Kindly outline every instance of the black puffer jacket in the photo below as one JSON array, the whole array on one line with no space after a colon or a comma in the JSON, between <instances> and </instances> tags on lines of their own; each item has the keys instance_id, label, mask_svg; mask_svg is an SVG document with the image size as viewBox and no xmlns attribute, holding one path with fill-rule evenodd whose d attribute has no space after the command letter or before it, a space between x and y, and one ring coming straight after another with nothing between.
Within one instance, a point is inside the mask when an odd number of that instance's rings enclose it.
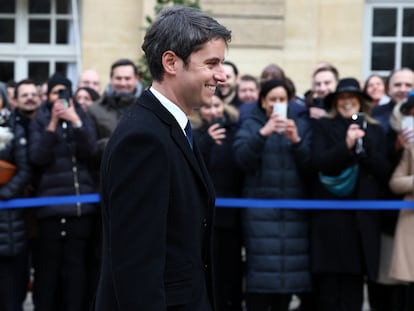
<instances>
[{"instance_id":1,"label":"black puffer jacket","mask_svg":"<svg viewBox=\"0 0 414 311\"><path fill-rule=\"evenodd\" d=\"M0 128L0 159L10 162L16 165L17 169L15 174L8 183L0 187L0 200L6 200L18 197L22 192L25 186L28 182L30 178L31 172L27 156L27 144L24 128L17 124L12 124L14 119L10 117L9 121ZM26 247L26 236L25 223L23 215L23 209L0 209L0 256L12 256L21 253ZM7 138L7 128L14 134L13 139L8 143L3 144Z\"/></svg>"},{"instance_id":2,"label":"black puffer jacket","mask_svg":"<svg viewBox=\"0 0 414 311\"><path fill-rule=\"evenodd\" d=\"M309 260L309 240L308 215L306 211L285 209L266 209L253 207L244 209L242 214L243 228L243 233L246 249L246 291L252 293L286 293L303 292L309 290L311 286ZM258 105L253 110L250 117L241 126L235 137L234 148L236 160L246 173L243 191L244 197L249 198L278 199L306 199L306 191L302 175L311 161L310 150L310 144L311 134L309 120L304 116L299 117L288 104L288 117L295 120L301 140L298 144L291 143L284 134L273 134L266 138L260 135L259 131L266 123L268 118L262 108Z\"/></svg>"},{"instance_id":3,"label":"black puffer jacket","mask_svg":"<svg viewBox=\"0 0 414 311\"><path fill-rule=\"evenodd\" d=\"M30 125L30 138L29 140L30 162L36 166L36 170L40 173L36 191L37 196L43 197L48 196L71 195L87 194L96 192L96 186L91 171L90 164L97 152L96 135L95 130L90 119L82 110L80 106L76 105L76 110L83 124L80 128L73 128L71 124L67 122L66 127L62 121L54 133L46 130L51 118L50 103L45 103L41 107L32 121ZM42 207L37 209L38 218L43 218L53 216L78 216L95 213L97 208L92 204L83 204L77 203L66 205L54 205Z\"/></svg>"}]
</instances>

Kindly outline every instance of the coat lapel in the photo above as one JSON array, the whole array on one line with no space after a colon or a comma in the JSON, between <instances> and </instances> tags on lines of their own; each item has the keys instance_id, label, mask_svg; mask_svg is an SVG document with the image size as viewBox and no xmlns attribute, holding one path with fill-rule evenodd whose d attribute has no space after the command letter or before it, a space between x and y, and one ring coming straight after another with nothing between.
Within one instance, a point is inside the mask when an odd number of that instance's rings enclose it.
<instances>
[{"instance_id":1,"label":"coat lapel","mask_svg":"<svg viewBox=\"0 0 414 311\"><path fill-rule=\"evenodd\" d=\"M194 140L192 150L185 135L178 123L168 110L165 108L151 92L147 90L143 93L142 97L143 101L141 101L142 105L154 112L161 120L169 126L171 130L171 134L172 138L175 142L192 168L195 173L200 179L210 194L215 193L211 191L213 189L209 180L209 177L205 168L200 152Z\"/></svg>"},{"instance_id":2,"label":"coat lapel","mask_svg":"<svg viewBox=\"0 0 414 311\"><path fill-rule=\"evenodd\" d=\"M203 175L200 167L199 162L195 155L196 149L198 152L198 149L195 143L193 141L193 149L192 150L184 134L178 124L176 126L172 125L171 126L171 135L173 139L181 150L183 154L194 170L198 176L202 179L204 184L205 184Z\"/></svg>"}]
</instances>

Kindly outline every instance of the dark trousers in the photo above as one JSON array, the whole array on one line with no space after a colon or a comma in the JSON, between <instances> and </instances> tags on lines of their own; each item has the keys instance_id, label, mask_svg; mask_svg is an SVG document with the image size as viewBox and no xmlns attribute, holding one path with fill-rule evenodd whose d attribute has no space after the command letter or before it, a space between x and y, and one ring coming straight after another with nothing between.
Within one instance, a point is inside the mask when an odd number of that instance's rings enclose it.
<instances>
[{"instance_id":1,"label":"dark trousers","mask_svg":"<svg viewBox=\"0 0 414 311\"><path fill-rule=\"evenodd\" d=\"M214 255L215 277L215 294L217 310L222 311L242 311L242 271L241 248L241 232L236 230L223 228L215 228L214 235Z\"/></svg>"},{"instance_id":2,"label":"dark trousers","mask_svg":"<svg viewBox=\"0 0 414 311\"><path fill-rule=\"evenodd\" d=\"M295 295L299 298L300 302L300 304L298 308L294 310L301 311L317 311L315 300L315 293L312 291L309 292L299 293Z\"/></svg>"},{"instance_id":3,"label":"dark trousers","mask_svg":"<svg viewBox=\"0 0 414 311\"><path fill-rule=\"evenodd\" d=\"M406 286L405 305L405 311L414 310L414 283L410 283L410 284Z\"/></svg>"},{"instance_id":4,"label":"dark trousers","mask_svg":"<svg viewBox=\"0 0 414 311\"><path fill-rule=\"evenodd\" d=\"M17 256L16 261L16 278L15 280L17 288L16 298L15 296L16 302L14 311L23 311L23 305L27 295L29 280L30 282L30 253L27 251Z\"/></svg>"},{"instance_id":5,"label":"dark trousers","mask_svg":"<svg viewBox=\"0 0 414 311\"><path fill-rule=\"evenodd\" d=\"M87 290L88 300L88 305L91 306L93 305L98 285L101 267L102 255L102 225L100 216L97 220L96 227L93 232L91 238L91 246L88 251L87 257L88 265L88 274L90 279L89 286Z\"/></svg>"},{"instance_id":6,"label":"dark trousers","mask_svg":"<svg viewBox=\"0 0 414 311\"><path fill-rule=\"evenodd\" d=\"M414 310L414 308L412 305L412 300L411 295L414 293L409 293L409 286L405 285L386 285L370 281L367 282L368 294L369 303L372 311L403 311Z\"/></svg>"},{"instance_id":7,"label":"dark trousers","mask_svg":"<svg viewBox=\"0 0 414 311\"><path fill-rule=\"evenodd\" d=\"M317 296L317 311L361 311L363 303L363 285L364 283L362 275L336 274L319 274L314 276L314 284L316 289L315 292Z\"/></svg>"},{"instance_id":8,"label":"dark trousers","mask_svg":"<svg viewBox=\"0 0 414 311\"><path fill-rule=\"evenodd\" d=\"M253 293L247 293L246 299L246 303L247 311L289 311L289 306L292 296L291 294L281 294L273 293L269 294Z\"/></svg>"},{"instance_id":9,"label":"dark trousers","mask_svg":"<svg viewBox=\"0 0 414 311\"><path fill-rule=\"evenodd\" d=\"M23 259L25 255L21 254L16 256L1 256L0 259L0 311L14 311L22 308L20 281L20 276L24 267L23 263Z\"/></svg>"},{"instance_id":10,"label":"dark trousers","mask_svg":"<svg viewBox=\"0 0 414 311\"><path fill-rule=\"evenodd\" d=\"M76 239L63 238L55 240L37 239L33 252L33 262L35 270L33 293L33 298L36 311L79 311L88 310L88 288L89 284L88 257L90 245L88 239Z\"/></svg>"}]
</instances>

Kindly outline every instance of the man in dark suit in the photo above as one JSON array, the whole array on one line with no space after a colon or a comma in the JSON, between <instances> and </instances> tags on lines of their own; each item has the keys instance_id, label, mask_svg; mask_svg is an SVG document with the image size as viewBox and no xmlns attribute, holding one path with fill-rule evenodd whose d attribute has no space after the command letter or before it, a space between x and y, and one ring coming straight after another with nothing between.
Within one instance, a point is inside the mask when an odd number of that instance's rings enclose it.
<instances>
[{"instance_id":1,"label":"man in dark suit","mask_svg":"<svg viewBox=\"0 0 414 311\"><path fill-rule=\"evenodd\" d=\"M103 228L103 260L95 307L96 311L135 310L155 311L168 310L209 311L214 310L214 301L212 296L211 237L215 194L200 153L190 134L185 131L192 109L212 100L217 84L226 80L222 64L227 44L231 38L230 31L202 12L186 7L171 7L163 11L147 32L142 47L145 53L153 79L152 85L124 115L108 144L103 157L101 171L102 176Z\"/></svg>"}]
</instances>

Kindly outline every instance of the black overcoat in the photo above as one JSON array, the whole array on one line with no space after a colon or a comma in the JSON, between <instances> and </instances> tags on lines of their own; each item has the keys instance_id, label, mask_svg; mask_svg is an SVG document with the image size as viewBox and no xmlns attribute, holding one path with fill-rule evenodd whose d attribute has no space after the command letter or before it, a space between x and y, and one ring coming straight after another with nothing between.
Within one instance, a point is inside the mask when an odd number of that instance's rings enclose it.
<instances>
[{"instance_id":1,"label":"black overcoat","mask_svg":"<svg viewBox=\"0 0 414 311\"><path fill-rule=\"evenodd\" d=\"M311 230L311 249L312 269L314 273L331 273L364 274L375 281L378 271L379 259L380 233L379 213L375 210L336 210L320 210L312 213ZM363 139L365 151L364 155L357 155L354 151L347 149L345 139L349 121L338 116L334 118L323 118L314 122L312 156L313 168L317 172L322 172L327 175L335 176L348 166L358 163L359 167L359 174L356 187L352 194L344 198L336 197L327 191L317 179L314 189L313 196L318 199L345 200L374 200L383 198L392 169L390 164L386 157L385 135L380 125L368 123L365 136Z\"/></svg>"},{"instance_id":2,"label":"black overcoat","mask_svg":"<svg viewBox=\"0 0 414 311\"><path fill-rule=\"evenodd\" d=\"M95 307L97 311L133 310L160 311L179 306L176 310L212 310L208 307L212 302L211 231L214 208L214 190L196 143L192 151L182 129L176 120L148 90L125 114L107 145L102 161L101 172L102 176L103 230L103 262Z\"/></svg>"}]
</instances>

